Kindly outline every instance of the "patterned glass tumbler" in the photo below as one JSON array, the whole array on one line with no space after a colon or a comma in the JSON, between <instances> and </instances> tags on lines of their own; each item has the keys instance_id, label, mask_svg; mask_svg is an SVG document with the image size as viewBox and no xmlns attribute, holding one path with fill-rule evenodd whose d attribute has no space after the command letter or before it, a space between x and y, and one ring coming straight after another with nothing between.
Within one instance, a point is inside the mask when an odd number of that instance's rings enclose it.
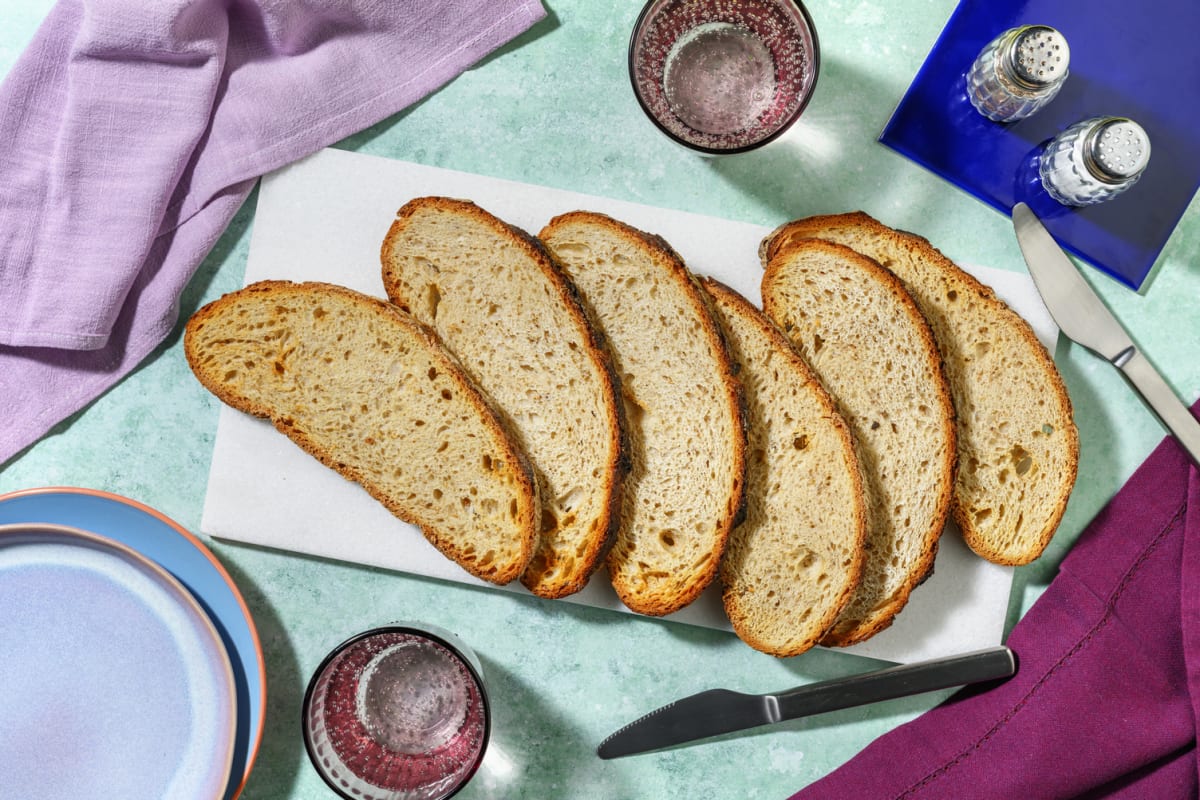
<instances>
[{"instance_id":1,"label":"patterned glass tumbler","mask_svg":"<svg viewBox=\"0 0 1200 800\"><path fill-rule=\"evenodd\" d=\"M303 702L303 732L305 745L314 767L331 789L346 800L446 800L467 784L482 762L490 734L490 713L477 656L451 633L427 624L398 623L357 634L334 649L314 672Z\"/></svg>"}]
</instances>

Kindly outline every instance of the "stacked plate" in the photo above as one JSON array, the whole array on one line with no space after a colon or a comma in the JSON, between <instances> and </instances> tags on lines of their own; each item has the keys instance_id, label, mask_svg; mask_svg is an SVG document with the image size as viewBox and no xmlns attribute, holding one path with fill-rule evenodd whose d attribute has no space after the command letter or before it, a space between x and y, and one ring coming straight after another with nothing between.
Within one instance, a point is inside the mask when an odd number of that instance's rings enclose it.
<instances>
[{"instance_id":1,"label":"stacked plate","mask_svg":"<svg viewBox=\"0 0 1200 800\"><path fill-rule=\"evenodd\" d=\"M265 708L265 671L258 633L241 594L222 565L199 539L158 511L117 495L87 489L49 488L0 495L0 636L5 654L0 667L0 773L13 797L68 798L95 796L230 800L240 794L261 740Z\"/></svg>"}]
</instances>

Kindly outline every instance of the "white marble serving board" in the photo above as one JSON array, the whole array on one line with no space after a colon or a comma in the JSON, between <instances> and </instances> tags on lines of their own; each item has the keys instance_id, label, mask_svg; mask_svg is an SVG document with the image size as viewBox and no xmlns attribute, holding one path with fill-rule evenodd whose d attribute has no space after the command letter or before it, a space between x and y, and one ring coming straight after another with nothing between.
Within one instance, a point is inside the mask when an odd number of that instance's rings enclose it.
<instances>
[{"instance_id":1,"label":"white marble serving board","mask_svg":"<svg viewBox=\"0 0 1200 800\"><path fill-rule=\"evenodd\" d=\"M761 272L756 247L770 228L331 149L263 178L245 275L246 284L265 279L323 280L383 297L378 250L398 208L414 196L439 195L468 199L509 222L534 234L555 214L580 209L603 212L667 239L696 273L714 276L758 303ZM416 528L398 520L357 486L308 456L269 424L223 406L220 415L201 527L213 537L477 585L485 585L436 552ZM907 662L996 645L1001 642L1012 582L1012 570L987 563L969 551L952 525L942 540L933 576L919 588L891 628L847 651L897 662ZM982 267L967 267L1032 324L1043 342L1052 349L1058 333L1028 276ZM692 605L664 619L729 630L715 585ZM602 570L583 591L569 600L631 614L618 600ZM526 592L517 584L498 590Z\"/></svg>"}]
</instances>

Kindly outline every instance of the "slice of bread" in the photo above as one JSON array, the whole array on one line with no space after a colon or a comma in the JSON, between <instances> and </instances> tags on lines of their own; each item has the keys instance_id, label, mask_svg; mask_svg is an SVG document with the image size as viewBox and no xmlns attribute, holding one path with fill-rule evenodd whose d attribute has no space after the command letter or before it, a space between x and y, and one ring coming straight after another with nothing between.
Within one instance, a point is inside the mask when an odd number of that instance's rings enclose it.
<instances>
[{"instance_id":1,"label":"slice of bread","mask_svg":"<svg viewBox=\"0 0 1200 800\"><path fill-rule=\"evenodd\" d=\"M431 327L498 406L511 430L534 464L543 502L540 543L521 582L535 594L552 599L582 590L591 574L602 564L616 530L622 480L628 468L623 449L618 389L607 353L584 312L573 286L539 241L466 201L424 196L401 207L383 243L381 253L383 282L389 299Z\"/></svg>"},{"instance_id":2,"label":"slice of bread","mask_svg":"<svg viewBox=\"0 0 1200 800\"><path fill-rule=\"evenodd\" d=\"M789 241L787 247L773 249L762 282L763 308L791 340L831 396L854 433L868 507L867 557L858 591L821 643L840 647L863 641L888 626L907 602L911 591L929 574L949 511L953 483L955 448L954 410L933 335L915 303L895 276L871 260L842 245L811 239Z\"/></svg>"},{"instance_id":3,"label":"slice of bread","mask_svg":"<svg viewBox=\"0 0 1200 800\"><path fill-rule=\"evenodd\" d=\"M941 352L957 411L958 439L958 470L955 483L953 513L968 546L982 557L999 564L1022 565L1036 559L1044 550L1060 522L1076 478L1078 463L1078 438L1068 394L1053 361L1028 324L987 287L957 266L920 236L893 230L861 212L800 220L786 224L763 241L762 254L767 261L795 239L814 237L842 243L879 262L902 281L930 324Z\"/></svg>"},{"instance_id":4,"label":"slice of bread","mask_svg":"<svg viewBox=\"0 0 1200 800\"><path fill-rule=\"evenodd\" d=\"M485 396L428 330L388 303L330 284L273 281L257 283L223 297L196 311L185 328L184 351L194 374L209 391L235 409L271 420L275 427L327 466L360 485L399 518L418 526L438 550L478 578L500 584L510 582L524 570L536 539L539 508L532 469Z\"/></svg>"},{"instance_id":5,"label":"slice of bread","mask_svg":"<svg viewBox=\"0 0 1200 800\"><path fill-rule=\"evenodd\" d=\"M662 616L690 604L715 577L728 534L740 515L743 496L745 431L740 386L707 297L676 253L662 240L598 213L574 212L553 218L539 236L560 260L583 294L584 302L607 337L620 377L629 430L632 469L627 482L617 539L608 559L610 577L621 600L634 612Z\"/></svg>"},{"instance_id":6,"label":"slice of bread","mask_svg":"<svg viewBox=\"0 0 1200 800\"><path fill-rule=\"evenodd\" d=\"M744 389L748 424L745 519L730 535L721 564L724 608L737 635L753 648L780 657L796 656L816 645L851 598L859 582L864 562L867 512L861 476L850 429L802 358L772 321L736 291L712 279L700 279L713 300Z\"/></svg>"}]
</instances>

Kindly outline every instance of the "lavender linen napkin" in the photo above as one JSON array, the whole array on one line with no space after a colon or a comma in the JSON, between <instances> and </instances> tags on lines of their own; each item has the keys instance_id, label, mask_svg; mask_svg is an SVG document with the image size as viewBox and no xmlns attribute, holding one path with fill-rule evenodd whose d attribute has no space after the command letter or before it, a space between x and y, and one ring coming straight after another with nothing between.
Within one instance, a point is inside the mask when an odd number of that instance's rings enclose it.
<instances>
[{"instance_id":1,"label":"lavender linen napkin","mask_svg":"<svg viewBox=\"0 0 1200 800\"><path fill-rule=\"evenodd\" d=\"M1162 443L1083 533L1048 588L1013 630L1007 644L1018 654L1018 675L994 688L963 690L938 707L883 736L836 771L793 796L793 800L904 798L1119 798L1195 798L1200 785L1196 749L1196 723L1200 689L1200 474L1172 438Z\"/></svg>"},{"instance_id":2,"label":"lavender linen napkin","mask_svg":"<svg viewBox=\"0 0 1200 800\"><path fill-rule=\"evenodd\" d=\"M127 374L165 338L177 320L179 294L252 188L255 178L368 127L425 96L545 16L539 0L348 0L336 4L290 0L159 0L143 4L118 0L59 0L0 89L0 418L0 465Z\"/></svg>"}]
</instances>

